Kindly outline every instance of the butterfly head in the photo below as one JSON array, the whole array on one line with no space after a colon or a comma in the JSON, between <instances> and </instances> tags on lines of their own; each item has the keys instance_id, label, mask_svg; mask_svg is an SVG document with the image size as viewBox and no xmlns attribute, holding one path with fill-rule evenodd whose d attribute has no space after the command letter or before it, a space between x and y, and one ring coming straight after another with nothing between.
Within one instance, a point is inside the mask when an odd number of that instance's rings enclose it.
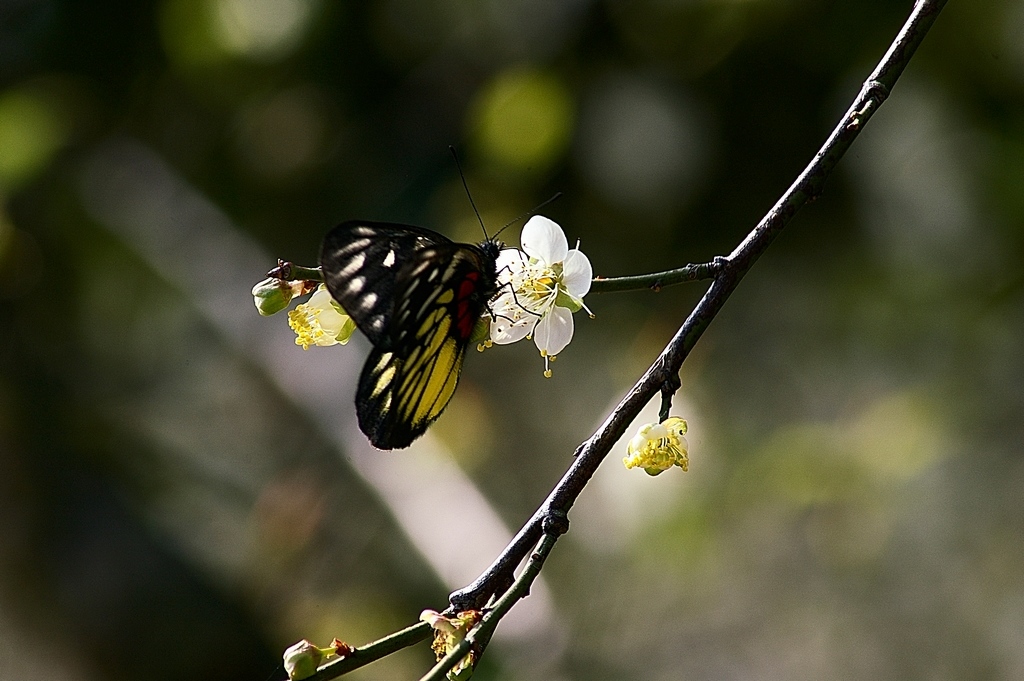
<instances>
[{"instance_id":1,"label":"butterfly head","mask_svg":"<svg viewBox=\"0 0 1024 681\"><path fill-rule=\"evenodd\" d=\"M505 248L505 244L501 241L493 237L485 240L479 244L479 247L486 256L493 261L496 260L501 251Z\"/></svg>"}]
</instances>

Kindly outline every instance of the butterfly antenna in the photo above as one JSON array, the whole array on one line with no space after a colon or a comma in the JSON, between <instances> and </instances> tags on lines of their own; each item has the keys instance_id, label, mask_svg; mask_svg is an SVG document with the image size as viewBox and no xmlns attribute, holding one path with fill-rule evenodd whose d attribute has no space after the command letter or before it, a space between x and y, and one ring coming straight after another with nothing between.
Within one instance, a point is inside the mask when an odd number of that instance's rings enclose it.
<instances>
[{"instance_id":1,"label":"butterfly antenna","mask_svg":"<svg viewBox=\"0 0 1024 681\"><path fill-rule=\"evenodd\" d=\"M454 159L463 185L470 203L483 231L485 239L489 240L493 237L488 236L484 223L470 192L455 146L449 145L449 149Z\"/></svg>"},{"instance_id":2,"label":"butterfly antenna","mask_svg":"<svg viewBox=\"0 0 1024 681\"><path fill-rule=\"evenodd\" d=\"M543 208L556 200L562 196L562 192L556 192L553 196L543 202L534 208L509 222L496 232L492 238L496 238L506 229L512 225L526 218L534 215Z\"/></svg>"}]
</instances>

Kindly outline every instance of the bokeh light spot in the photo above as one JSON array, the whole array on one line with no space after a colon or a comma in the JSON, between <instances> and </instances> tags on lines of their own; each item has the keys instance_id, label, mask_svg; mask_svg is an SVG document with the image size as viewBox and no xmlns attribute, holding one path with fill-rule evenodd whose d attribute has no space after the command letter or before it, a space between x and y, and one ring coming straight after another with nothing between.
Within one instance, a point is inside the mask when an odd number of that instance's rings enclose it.
<instances>
[{"instance_id":1,"label":"bokeh light spot","mask_svg":"<svg viewBox=\"0 0 1024 681\"><path fill-rule=\"evenodd\" d=\"M273 61L287 56L300 44L312 22L319 4L318 0L168 0L161 9L161 32L165 48L173 61L186 66L198 66L214 64L234 58Z\"/></svg>"},{"instance_id":2,"label":"bokeh light spot","mask_svg":"<svg viewBox=\"0 0 1024 681\"><path fill-rule=\"evenodd\" d=\"M478 147L491 163L516 171L525 172L540 172L551 166L564 152L574 125L574 108L570 94L563 84L552 75L535 70L517 68L502 72L478 93L472 121Z\"/></svg>"},{"instance_id":3,"label":"bokeh light spot","mask_svg":"<svg viewBox=\"0 0 1024 681\"><path fill-rule=\"evenodd\" d=\"M36 175L49 161L66 140L67 126L50 102L40 95L24 89L16 89L0 94L0 189L16 188Z\"/></svg>"},{"instance_id":4,"label":"bokeh light spot","mask_svg":"<svg viewBox=\"0 0 1024 681\"><path fill-rule=\"evenodd\" d=\"M579 142L579 160L583 173L594 187L614 203L630 208L637 207L656 209L681 203L690 193L691 186L707 156L708 134L693 106L686 102L678 91L670 93L652 84L634 80L618 80L606 84L585 102Z\"/></svg>"},{"instance_id":5,"label":"bokeh light spot","mask_svg":"<svg viewBox=\"0 0 1024 681\"><path fill-rule=\"evenodd\" d=\"M314 15L316 0L216 0L215 22L214 27L223 47L232 53L252 58L272 60L289 54L300 42Z\"/></svg>"}]
</instances>

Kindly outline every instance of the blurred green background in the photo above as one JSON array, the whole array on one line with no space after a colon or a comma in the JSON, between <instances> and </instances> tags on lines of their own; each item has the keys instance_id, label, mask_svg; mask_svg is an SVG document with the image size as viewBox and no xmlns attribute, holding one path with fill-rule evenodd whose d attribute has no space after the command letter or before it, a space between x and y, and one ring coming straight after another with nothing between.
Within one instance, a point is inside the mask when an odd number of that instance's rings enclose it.
<instances>
[{"instance_id":1,"label":"blurred green background","mask_svg":"<svg viewBox=\"0 0 1024 681\"><path fill-rule=\"evenodd\" d=\"M313 265L322 234L341 219L360 218L421 224L463 241L481 237L446 146L456 145L485 223L497 228L559 191L565 196L544 209L606 276L653 271L728 253L768 209L815 152L908 15L911 3L886 0L376 0L368 3L301 0L0 0L0 678L26 680L277 679L280 650L300 638L360 644L408 624L477 574L545 496L587 437L660 351L705 286L588 297L597 319L576 316L576 336L545 380L537 350L527 343L471 354L456 398L428 436L406 453L374 454L353 426L352 396L366 344L302 351L291 342L284 317L258 318L248 290L279 257ZM1021 679L1024 662L1024 0L952 0L887 102L842 162L822 197L801 212L742 284L686 363L674 412L690 421L691 468L654 478L622 468L623 441L581 497L534 593L501 628L478 679ZM358 672L358 679L416 679L433 661L425 644Z\"/></svg>"}]
</instances>

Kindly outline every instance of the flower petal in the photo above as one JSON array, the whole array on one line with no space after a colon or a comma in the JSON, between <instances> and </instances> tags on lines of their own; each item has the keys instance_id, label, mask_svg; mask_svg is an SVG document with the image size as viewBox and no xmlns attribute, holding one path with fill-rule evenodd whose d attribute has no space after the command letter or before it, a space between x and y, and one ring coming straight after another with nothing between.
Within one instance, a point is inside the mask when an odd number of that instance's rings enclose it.
<instances>
[{"instance_id":1,"label":"flower petal","mask_svg":"<svg viewBox=\"0 0 1024 681\"><path fill-rule=\"evenodd\" d=\"M528 255L539 260L548 265L561 262L565 259L568 252L568 243L565 235L557 223L543 216L535 215L524 226L520 239L523 251Z\"/></svg>"},{"instance_id":2,"label":"flower petal","mask_svg":"<svg viewBox=\"0 0 1024 681\"><path fill-rule=\"evenodd\" d=\"M572 313L566 308L555 306L538 323L534 332L534 339L538 349L550 356L556 355L570 343L574 329Z\"/></svg>"},{"instance_id":3,"label":"flower petal","mask_svg":"<svg viewBox=\"0 0 1024 681\"><path fill-rule=\"evenodd\" d=\"M508 280L512 274L520 271L524 268L525 264L528 259L527 255L515 248L507 248L500 251L496 261L496 270L499 276L499 280Z\"/></svg>"},{"instance_id":4,"label":"flower petal","mask_svg":"<svg viewBox=\"0 0 1024 681\"><path fill-rule=\"evenodd\" d=\"M504 317L496 317L491 321L490 332L490 339L494 344L501 345L514 343L524 338L529 335L535 323L535 318L530 317L521 319L514 322Z\"/></svg>"},{"instance_id":5,"label":"flower petal","mask_svg":"<svg viewBox=\"0 0 1024 681\"><path fill-rule=\"evenodd\" d=\"M310 297L307 301L307 304L313 307L321 308L321 309L330 307L330 303L333 299L332 297L324 285L320 285Z\"/></svg>"},{"instance_id":6,"label":"flower petal","mask_svg":"<svg viewBox=\"0 0 1024 681\"><path fill-rule=\"evenodd\" d=\"M570 294L578 298L582 298L589 292L593 276L592 266L587 256L577 249L573 249L568 252L563 265L563 283Z\"/></svg>"}]
</instances>

